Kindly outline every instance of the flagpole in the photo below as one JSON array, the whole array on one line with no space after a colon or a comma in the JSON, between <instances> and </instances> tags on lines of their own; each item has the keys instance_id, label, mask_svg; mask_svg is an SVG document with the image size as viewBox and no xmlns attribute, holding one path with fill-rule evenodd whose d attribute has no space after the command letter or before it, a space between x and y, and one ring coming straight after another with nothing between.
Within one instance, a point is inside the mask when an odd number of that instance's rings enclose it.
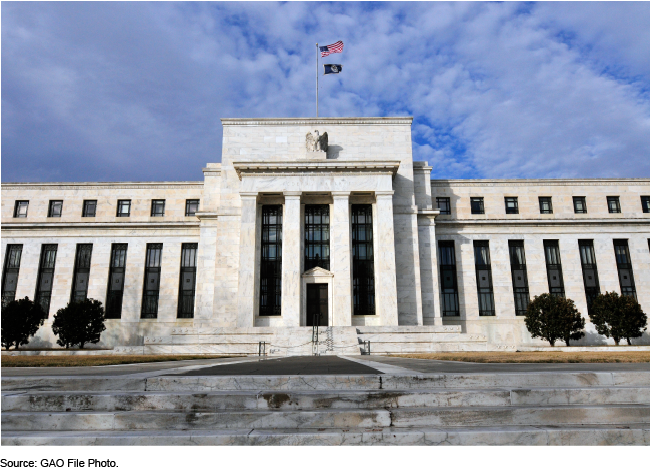
<instances>
[{"instance_id":1,"label":"flagpole","mask_svg":"<svg viewBox=\"0 0 650 472\"><path fill-rule=\"evenodd\" d=\"M319 115L318 104L318 64L318 54L319 52L318 43L316 43L316 52L317 50L316 59L316 117L320 116Z\"/></svg>"}]
</instances>

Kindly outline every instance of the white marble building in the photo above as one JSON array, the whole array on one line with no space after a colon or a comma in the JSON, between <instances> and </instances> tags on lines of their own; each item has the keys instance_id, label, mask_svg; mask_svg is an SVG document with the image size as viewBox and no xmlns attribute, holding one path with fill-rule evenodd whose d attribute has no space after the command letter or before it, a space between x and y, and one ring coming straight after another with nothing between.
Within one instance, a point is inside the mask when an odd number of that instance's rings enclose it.
<instances>
[{"instance_id":1,"label":"white marble building","mask_svg":"<svg viewBox=\"0 0 650 472\"><path fill-rule=\"evenodd\" d=\"M2 183L2 220L3 298L37 298L49 309L49 317L30 345L54 346L50 325L53 315L75 296L101 300L110 314L102 346L159 346L155 352L173 352L169 346L185 344L185 352L223 352L205 345L225 345L237 336L246 347L242 352L255 351L258 341L273 336L290 344L318 323L338 329L330 332L356 343L356 334L366 333L378 342L418 340L418 350L434 350L453 337L457 349L471 349L465 341L483 349L508 349L532 343L515 305L548 290L565 292L587 319L587 292L632 290L646 312L650 312L650 179L520 180L430 180L431 166L412 160L411 118L321 118L317 119L224 119L222 163L206 164L203 182L53 183ZM305 137L316 130L328 136L327 151L308 151ZM589 326L584 343L607 343ZM637 342L650 342L647 335Z\"/></svg>"}]
</instances>

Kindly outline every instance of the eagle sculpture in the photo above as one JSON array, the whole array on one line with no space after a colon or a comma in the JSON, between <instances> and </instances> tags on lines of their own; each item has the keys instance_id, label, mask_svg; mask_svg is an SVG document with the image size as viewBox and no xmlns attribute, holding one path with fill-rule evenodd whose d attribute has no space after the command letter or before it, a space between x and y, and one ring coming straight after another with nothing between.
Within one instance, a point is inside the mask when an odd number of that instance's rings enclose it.
<instances>
[{"instance_id":1,"label":"eagle sculpture","mask_svg":"<svg viewBox=\"0 0 650 472\"><path fill-rule=\"evenodd\" d=\"M323 135L319 135L319 131L315 130L313 135L311 132L307 133L306 138L306 147L307 151L312 152L323 151L327 151L328 147L328 132L323 133Z\"/></svg>"}]
</instances>

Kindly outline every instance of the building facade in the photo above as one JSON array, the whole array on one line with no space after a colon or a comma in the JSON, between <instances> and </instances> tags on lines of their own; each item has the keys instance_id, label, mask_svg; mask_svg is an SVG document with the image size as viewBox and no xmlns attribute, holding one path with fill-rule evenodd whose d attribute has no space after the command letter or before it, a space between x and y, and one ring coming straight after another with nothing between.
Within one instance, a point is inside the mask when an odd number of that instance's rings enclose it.
<instances>
[{"instance_id":1,"label":"building facade","mask_svg":"<svg viewBox=\"0 0 650 472\"><path fill-rule=\"evenodd\" d=\"M463 333L485 342L485 348L515 347L533 343L522 321L528 299L546 291L571 297L587 320L589 300L599 292L614 291L635 296L646 312L650 312L650 179L520 180L430 180L431 166L412 159L411 118L321 118L317 119L223 119L222 162L206 164L203 182L59 183L2 184L2 300L26 297L38 300L50 316L30 346L55 346L50 324L54 313L73 299L93 298L104 302L109 320L100 345L111 347L169 343L172 335L198 336L219 333L289 333L298 328L316 325L382 332ZM602 344L608 342L589 325L583 343ZM197 337L191 344L210 343ZM647 334L637 342L650 343Z\"/></svg>"}]
</instances>

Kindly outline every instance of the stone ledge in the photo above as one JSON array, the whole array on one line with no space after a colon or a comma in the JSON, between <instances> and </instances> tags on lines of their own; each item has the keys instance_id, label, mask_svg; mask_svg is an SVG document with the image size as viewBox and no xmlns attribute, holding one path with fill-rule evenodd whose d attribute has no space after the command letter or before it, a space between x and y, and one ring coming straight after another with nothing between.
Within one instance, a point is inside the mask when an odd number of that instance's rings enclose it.
<instances>
[{"instance_id":1,"label":"stone ledge","mask_svg":"<svg viewBox=\"0 0 650 472\"><path fill-rule=\"evenodd\" d=\"M400 165L400 160L363 161L329 160L322 160L306 159L298 161L233 161L232 164L240 180L242 180L242 175L254 175L270 173L298 173L302 175L315 172L335 174L343 172L366 173L370 172L391 173L394 177Z\"/></svg>"}]
</instances>

